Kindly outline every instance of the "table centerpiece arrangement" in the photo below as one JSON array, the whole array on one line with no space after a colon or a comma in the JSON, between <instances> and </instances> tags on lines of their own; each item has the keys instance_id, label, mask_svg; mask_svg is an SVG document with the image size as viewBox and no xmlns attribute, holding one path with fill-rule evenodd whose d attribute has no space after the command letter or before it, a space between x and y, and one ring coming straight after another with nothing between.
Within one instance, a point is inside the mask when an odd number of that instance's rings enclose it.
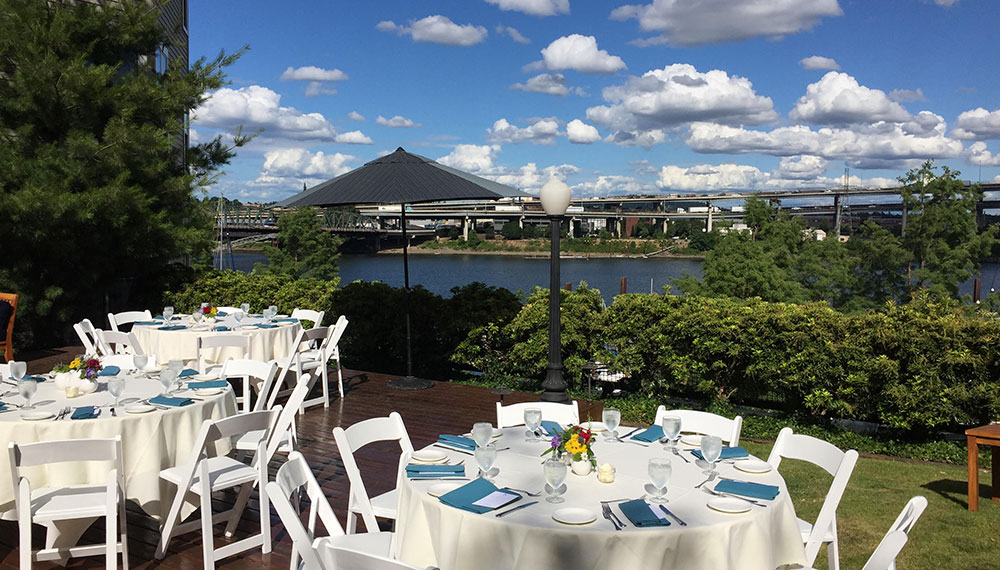
<instances>
[{"instance_id":1,"label":"table centerpiece arrangement","mask_svg":"<svg viewBox=\"0 0 1000 570\"><path fill-rule=\"evenodd\" d=\"M560 433L552 437L549 448L544 451L541 455L551 454L554 458L562 458L570 465L573 472L578 475L588 475L597 465L596 456L593 449L594 436L592 430L575 425L564 430Z\"/></svg>"},{"instance_id":2,"label":"table centerpiece arrangement","mask_svg":"<svg viewBox=\"0 0 1000 570\"><path fill-rule=\"evenodd\" d=\"M57 387L66 391L67 396L92 393L97 390L98 385L97 378L103 367L96 355L80 355L68 364L59 364L53 368L54 382Z\"/></svg>"}]
</instances>

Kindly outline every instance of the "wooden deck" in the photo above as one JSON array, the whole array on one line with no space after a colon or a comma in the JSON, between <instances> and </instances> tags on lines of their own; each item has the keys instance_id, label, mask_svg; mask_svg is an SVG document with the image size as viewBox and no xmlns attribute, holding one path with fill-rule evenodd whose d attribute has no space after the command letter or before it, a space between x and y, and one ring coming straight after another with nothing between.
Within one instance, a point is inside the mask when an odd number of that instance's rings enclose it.
<instances>
[{"instance_id":1,"label":"wooden deck","mask_svg":"<svg viewBox=\"0 0 1000 570\"><path fill-rule=\"evenodd\" d=\"M405 392L389 389L386 383L395 377L344 369L350 388L345 398L340 400L334 387L331 408L314 407L298 419L299 449L308 461L342 523L346 522L348 480L332 436L332 429L337 426L347 426L370 417L385 416L394 410L401 414L415 449L433 443L441 433L460 433L468 431L476 421L494 421L495 404L500 397L490 389L439 382L431 389ZM154 561L153 555L159 536L158 523L131 504L127 516L131 568L197 569L202 567L200 533L191 533L172 540L168 556L161 562ZM395 482L397 446L376 444L367 447L357 456L370 493L377 494L393 488ZM273 552L265 556L257 550L219 562L220 567L244 567L248 564L259 567L288 569L291 542L273 511L271 518L274 541ZM29 358L28 373L47 372L56 363L71 360L83 347L66 347L18 357ZM16 568L18 564L17 539L18 531L16 522L2 521L0 525L0 567ZM71 559L68 568L104 568L103 556ZM257 505L253 499L243 518L241 530L250 533L256 531ZM234 499L235 493L220 493L215 496L216 510L224 510ZM502 397L505 403L535 400L537 395L517 392ZM600 417L600 404L581 403L581 416ZM83 539L103 540L103 523L99 521ZM40 547L45 539L41 527L35 527L35 547ZM273 473L284 459L279 456L270 466ZM57 568L51 563L37 563L35 568ZM217 545L222 545L221 526L217 526Z\"/></svg>"}]
</instances>

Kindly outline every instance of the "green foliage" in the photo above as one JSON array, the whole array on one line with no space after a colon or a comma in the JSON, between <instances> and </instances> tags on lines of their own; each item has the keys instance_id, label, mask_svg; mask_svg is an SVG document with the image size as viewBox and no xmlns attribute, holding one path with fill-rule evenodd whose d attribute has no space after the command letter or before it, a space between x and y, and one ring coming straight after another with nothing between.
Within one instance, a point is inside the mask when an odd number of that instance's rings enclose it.
<instances>
[{"instance_id":1,"label":"green foliage","mask_svg":"<svg viewBox=\"0 0 1000 570\"><path fill-rule=\"evenodd\" d=\"M266 245L263 250L269 261L266 265L258 264L253 271L288 275L294 278L312 278L324 280L336 279L338 269L337 262L340 257L338 250L343 242L342 238L322 229L322 218L315 208L305 207L283 213L278 220L277 247Z\"/></svg>"},{"instance_id":2,"label":"green foliage","mask_svg":"<svg viewBox=\"0 0 1000 570\"><path fill-rule=\"evenodd\" d=\"M296 308L327 310L326 325L333 321L330 310L339 280L325 281L309 278L295 279L287 275L268 273L245 273L227 270L205 272L196 279L173 291L164 293L163 304L174 306L177 312L191 312L203 302L210 302L216 305L237 306L244 302L249 303L251 312L258 313L274 303L282 313L289 313Z\"/></svg>"},{"instance_id":3,"label":"green foliage","mask_svg":"<svg viewBox=\"0 0 1000 570\"><path fill-rule=\"evenodd\" d=\"M523 234L522 230L516 222L506 222L501 229L501 234L505 239L514 240L521 239Z\"/></svg>"},{"instance_id":4,"label":"green foliage","mask_svg":"<svg viewBox=\"0 0 1000 570\"><path fill-rule=\"evenodd\" d=\"M196 62L188 70L176 65L157 75L153 59L139 60L136 54L151 54L171 40L157 24L158 4L128 2L106 7L98 4L0 0L0 185L5 221L0 227L0 244L4 245L4 262L0 267L0 289L21 294L17 332L21 346L59 342L64 324L124 306L139 306L157 301L163 284L172 282L176 274L168 260L207 252L211 237L212 218L191 192L213 182L216 170L232 158L234 148L249 140L238 132L232 147L217 139L196 147L186 168L181 147L185 117L204 100L205 92L225 85L223 70L243 52Z\"/></svg>"}]
</instances>

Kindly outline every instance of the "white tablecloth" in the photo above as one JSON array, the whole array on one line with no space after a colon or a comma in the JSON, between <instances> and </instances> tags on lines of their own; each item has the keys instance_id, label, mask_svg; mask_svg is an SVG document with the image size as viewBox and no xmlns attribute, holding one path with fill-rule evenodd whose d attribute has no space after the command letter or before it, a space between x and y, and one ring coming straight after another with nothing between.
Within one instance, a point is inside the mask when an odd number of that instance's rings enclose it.
<instances>
[{"instance_id":1,"label":"white tablecloth","mask_svg":"<svg viewBox=\"0 0 1000 570\"><path fill-rule=\"evenodd\" d=\"M631 444L598 442L594 449L600 463L610 463L618 469L615 483L599 483L595 472L587 476L567 475L565 503L553 505L540 498L525 497L522 501L540 501L536 504L499 519L490 513L480 515L444 505L425 491L439 481L408 480L401 485L396 551L399 559L419 567L434 565L444 570L595 569L772 570L779 565L804 563L804 551L792 503L778 472L753 475L736 470L732 464L718 464L722 476L780 486L780 495L765 508L754 506L745 514L726 514L709 509L705 503L714 497L693 487L704 479L701 468L670 455L657 443L646 448ZM599 501L640 497L647 482L647 460L653 456L670 457L674 471L668 489L669 508L689 525L678 526L635 528L615 506L614 511L628 526L619 532L602 515ZM506 428L497 446L512 448L498 453L499 474L494 481L500 488L507 486L539 492L545 487L540 455L548 443L526 443L522 428ZM570 526L553 521L552 512L563 507L581 507L593 511L598 520L588 525ZM446 451L455 461L464 459L469 477L478 472L473 457Z\"/></svg>"},{"instance_id":2,"label":"white tablecloth","mask_svg":"<svg viewBox=\"0 0 1000 570\"><path fill-rule=\"evenodd\" d=\"M122 437L126 498L133 500L149 515L160 518L166 515L175 490L173 486L160 480L159 471L188 461L204 420L227 417L236 414L236 403L232 391L228 389L220 395L206 397L188 406L139 414L130 414L121 409L114 418L106 406L98 418L86 420L70 419L34 421L22 420L18 409L0 413L0 440L21 444L66 439ZM24 470L34 488L106 482L108 463L89 462L74 465L66 463ZM66 406L107 405L114 402L102 379L99 391L68 400L51 379L40 383L33 400L35 410L57 412ZM158 380L141 377L128 377L122 401L155 396L162 390ZM5 449L0 458L0 511L13 511L14 494L8 455ZM24 402L12 385L3 383L1 392L15 392L1 399L6 402L18 404ZM215 452L226 453L230 449L218 448Z\"/></svg>"},{"instance_id":3,"label":"white tablecloth","mask_svg":"<svg viewBox=\"0 0 1000 570\"><path fill-rule=\"evenodd\" d=\"M159 326L136 325L133 330L144 352L148 354L155 354L159 363L164 364L173 359L191 361L197 359L197 337L224 334L240 334L250 337L250 358L257 360L268 360L285 358L292 350L294 341L301 327L298 322L292 323L284 322L273 328L261 328L251 325L246 325L236 330L221 332L211 331L209 325L203 324L180 330L159 330ZM205 353L207 363L220 363L229 358L243 358L242 352L235 348L224 347L207 349ZM174 324L182 324L175 319ZM253 322L249 318L246 322Z\"/></svg>"}]
</instances>

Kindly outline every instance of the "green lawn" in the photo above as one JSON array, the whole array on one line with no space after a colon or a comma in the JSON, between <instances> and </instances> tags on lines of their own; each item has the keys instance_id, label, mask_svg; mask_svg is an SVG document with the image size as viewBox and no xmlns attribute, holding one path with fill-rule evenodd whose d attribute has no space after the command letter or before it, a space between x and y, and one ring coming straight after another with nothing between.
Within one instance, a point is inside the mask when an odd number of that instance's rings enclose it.
<instances>
[{"instance_id":1,"label":"green lawn","mask_svg":"<svg viewBox=\"0 0 1000 570\"><path fill-rule=\"evenodd\" d=\"M861 457L858 463L837 512L842 570L859 570L911 496L922 495L928 499L928 507L910 535L910 540L898 559L898 570L940 570L951 569L974 570L1000 569L1000 504L989 500L989 473L980 473L980 511L970 512L967 508L967 476L965 467ZM817 515L832 478L822 469L800 461L783 460L780 470L788 485L798 515L811 523ZM771 445L743 441L744 447L758 457L767 458ZM817 568L827 568L825 547L815 562Z\"/></svg>"}]
</instances>

